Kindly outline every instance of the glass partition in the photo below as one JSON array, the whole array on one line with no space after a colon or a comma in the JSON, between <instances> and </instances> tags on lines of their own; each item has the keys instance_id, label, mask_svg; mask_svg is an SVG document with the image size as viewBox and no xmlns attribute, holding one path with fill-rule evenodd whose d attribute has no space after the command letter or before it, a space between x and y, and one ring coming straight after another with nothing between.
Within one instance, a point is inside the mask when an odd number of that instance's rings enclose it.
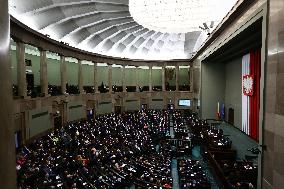
<instances>
[{"instance_id":1,"label":"glass partition","mask_svg":"<svg viewBox=\"0 0 284 189\"><path fill-rule=\"evenodd\" d=\"M190 74L189 70L190 71L188 67L182 68L184 67L180 68L179 73L179 90L182 91L190 91L190 75L189 72Z\"/></svg>"},{"instance_id":2,"label":"glass partition","mask_svg":"<svg viewBox=\"0 0 284 189\"><path fill-rule=\"evenodd\" d=\"M125 78L126 86L126 91L129 92L136 92L136 79L137 81L136 67L132 66L126 66L125 73L126 80Z\"/></svg>"},{"instance_id":3,"label":"glass partition","mask_svg":"<svg viewBox=\"0 0 284 189\"><path fill-rule=\"evenodd\" d=\"M153 91L162 91L162 67L153 67L152 72L152 81Z\"/></svg>"},{"instance_id":4,"label":"glass partition","mask_svg":"<svg viewBox=\"0 0 284 189\"><path fill-rule=\"evenodd\" d=\"M103 63L98 63L97 66L98 80L99 90L101 93L105 93L109 91L108 80L108 65Z\"/></svg>"},{"instance_id":5,"label":"glass partition","mask_svg":"<svg viewBox=\"0 0 284 189\"><path fill-rule=\"evenodd\" d=\"M27 91L27 95L33 97L31 98L35 98L41 96L40 76L40 52L37 47L25 44L25 55L26 71Z\"/></svg>"},{"instance_id":6,"label":"glass partition","mask_svg":"<svg viewBox=\"0 0 284 189\"><path fill-rule=\"evenodd\" d=\"M67 79L66 89L67 93L72 94L79 94L78 81L78 60L73 58L67 57L66 57L65 61L66 65Z\"/></svg>"},{"instance_id":7,"label":"glass partition","mask_svg":"<svg viewBox=\"0 0 284 189\"><path fill-rule=\"evenodd\" d=\"M138 79L139 83L140 91L149 91L149 77L150 73L149 75L150 69L147 67L139 67L138 75L139 79L139 81Z\"/></svg>"},{"instance_id":8,"label":"glass partition","mask_svg":"<svg viewBox=\"0 0 284 189\"><path fill-rule=\"evenodd\" d=\"M122 66L118 65L113 65L112 68L112 79L113 91L116 92L122 92L123 90L122 82L123 80L122 70Z\"/></svg>"},{"instance_id":9,"label":"glass partition","mask_svg":"<svg viewBox=\"0 0 284 189\"><path fill-rule=\"evenodd\" d=\"M166 67L165 72L165 81L166 91L175 91L176 89L176 71L174 66L168 66L170 67Z\"/></svg>"},{"instance_id":10,"label":"glass partition","mask_svg":"<svg viewBox=\"0 0 284 189\"><path fill-rule=\"evenodd\" d=\"M46 55L47 57L47 71L48 89L48 93L52 96L56 96L61 94L61 81L60 62L60 56L56 53L50 52L48 51Z\"/></svg>"},{"instance_id":11,"label":"glass partition","mask_svg":"<svg viewBox=\"0 0 284 189\"><path fill-rule=\"evenodd\" d=\"M85 92L88 93L93 93L95 92L94 83L94 64L92 62L88 61L82 61L82 66L83 82L83 87Z\"/></svg>"}]
</instances>

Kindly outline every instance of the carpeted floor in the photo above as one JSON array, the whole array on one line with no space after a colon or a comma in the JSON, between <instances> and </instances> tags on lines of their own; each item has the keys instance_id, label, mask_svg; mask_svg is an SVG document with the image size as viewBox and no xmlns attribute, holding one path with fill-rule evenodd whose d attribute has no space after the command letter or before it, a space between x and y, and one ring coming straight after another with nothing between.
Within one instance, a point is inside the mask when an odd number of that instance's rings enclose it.
<instances>
[{"instance_id":1,"label":"carpeted floor","mask_svg":"<svg viewBox=\"0 0 284 189\"><path fill-rule=\"evenodd\" d=\"M126 188L127 189L135 189L135 185L134 184L132 185L131 186Z\"/></svg>"},{"instance_id":2,"label":"carpeted floor","mask_svg":"<svg viewBox=\"0 0 284 189\"><path fill-rule=\"evenodd\" d=\"M156 152L159 153L160 147L159 143L157 146L156 144Z\"/></svg>"},{"instance_id":3,"label":"carpeted floor","mask_svg":"<svg viewBox=\"0 0 284 189\"><path fill-rule=\"evenodd\" d=\"M199 160L200 163L204 172L205 173L207 178L211 185L211 189L219 189L219 187L216 180L215 176L213 175L211 170L210 170L207 162L204 162L200 152L200 146L195 146L192 150L192 157L191 159Z\"/></svg>"},{"instance_id":4,"label":"carpeted floor","mask_svg":"<svg viewBox=\"0 0 284 189\"><path fill-rule=\"evenodd\" d=\"M169 116L169 120L170 134L171 138L174 139L175 137L175 133L173 127L172 114L170 114Z\"/></svg>"},{"instance_id":5,"label":"carpeted floor","mask_svg":"<svg viewBox=\"0 0 284 189\"><path fill-rule=\"evenodd\" d=\"M200 150L200 146L195 146L192 150L192 155L194 159L200 159L201 157Z\"/></svg>"},{"instance_id":6,"label":"carpeted floor","mask_svg":"<svg viewBox=\"0 0 284 189\"><path fill-rule=\"evenodd\" d=\"M173 127L170 127L170 135L173 140L175 137L175 133Z\"/></svg>"},{"instance_id":7,"label":"carpeted floor","mask_svg":"<svg viewBox=\"0 0 284 189\"><path fill-rule=\"evenodd\" d=\"M226 123L222 123L219 127L223 130L224 135L227 135L232 141L232 148L237 150L237 159L240 160L245 159L245 155L255 155L251 153L251 152L247 150L249 149L257 146L259 144L254 140L252 139L247 135L242 132L238 129ZM257 159L255 159L254 162L257 163Z\"/></svg>"},{"instance_id":8,"label":"carpeted floor","mask_svg":"<svg viewBox=\"0 0 284 189\"><path fill-rule=\"evenodd\" d=\"M179 186L179 179L178 170L177 163L177 159L172 159L171 166L171 172L173 180L173 189L177 189L181 188Z\"/></svg>"}]
</instances>

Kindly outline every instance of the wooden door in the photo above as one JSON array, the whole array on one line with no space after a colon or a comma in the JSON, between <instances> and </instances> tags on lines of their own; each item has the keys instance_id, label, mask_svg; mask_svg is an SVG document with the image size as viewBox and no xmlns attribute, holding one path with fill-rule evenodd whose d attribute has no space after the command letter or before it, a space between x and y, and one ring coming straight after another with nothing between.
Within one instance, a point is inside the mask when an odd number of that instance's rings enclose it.
<instances>
[{"instance_id":1,"label":"wooden door","mask_svg":"<svg viewBox=\"0 0 284 189\"><path fill-rule=\"evenodd\" d=\"M122 110L121 106L115 106L115 114L121 114Z\"/></svg>"},{"instance_id":2,"label":"wooden door","mask_svg":"<svg viewBox=\"0 0 284 189\"><path fill-rule=\"evenodd\" d=\"M232 125L234 125L234 109L233 108L229 108L228 117L228 123Z\"/></svg>"}]
</instances>

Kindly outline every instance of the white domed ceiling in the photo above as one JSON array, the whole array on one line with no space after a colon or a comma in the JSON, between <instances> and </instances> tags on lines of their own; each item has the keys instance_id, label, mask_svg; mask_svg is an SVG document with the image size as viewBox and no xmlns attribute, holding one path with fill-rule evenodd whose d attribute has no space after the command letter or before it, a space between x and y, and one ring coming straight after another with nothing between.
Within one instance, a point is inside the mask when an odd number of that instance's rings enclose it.
<instances>
[{"instance_id":1,"label":"white domed ceiling","mask_svg":"<svg viewBox=\"0 0 284 189\"><path fill-rule=\"evenodd\" d=\"M35 30L56 40L65 42L72 46L91 52L109 56L134 59L157 60L184 59L190 58L205 40L207 36L208 29L212 31L238 0L25 0L10 0L10 14L23 23Z\"/></svg>"}]
</instances>

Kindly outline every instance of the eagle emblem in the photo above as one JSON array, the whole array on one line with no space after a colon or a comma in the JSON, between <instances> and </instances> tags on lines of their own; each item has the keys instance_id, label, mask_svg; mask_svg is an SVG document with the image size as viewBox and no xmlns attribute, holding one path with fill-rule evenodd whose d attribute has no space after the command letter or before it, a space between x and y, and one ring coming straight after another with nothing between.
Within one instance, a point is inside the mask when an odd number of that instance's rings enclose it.
<instances>
[{"instance_id":1,"label":"eagle emblem","mask_svg":"<svg viewBox=\"0 0 284 189\"><path fill-rule=\"evenodd\" d=\"M253 90L254 80L252 75L247 75L243 76L243 91L244 95L248 96L252 96L253 94Z\"/></svg>"}]
</instances>

